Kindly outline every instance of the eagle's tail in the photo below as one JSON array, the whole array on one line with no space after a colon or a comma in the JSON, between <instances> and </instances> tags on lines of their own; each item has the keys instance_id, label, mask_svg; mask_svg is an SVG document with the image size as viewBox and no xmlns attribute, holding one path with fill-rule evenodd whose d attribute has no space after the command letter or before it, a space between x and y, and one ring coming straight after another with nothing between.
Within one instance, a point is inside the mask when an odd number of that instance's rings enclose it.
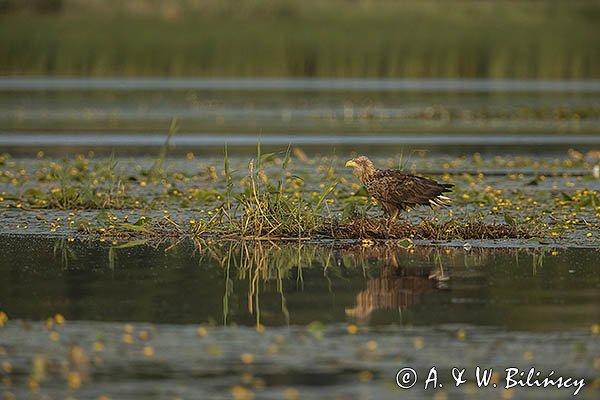
<instances>
[{"instance_id":1,"label":"eagle's tail","mask_svg":"<svg viewBox=\"0 0 600 400\"><path fill-rule=\"evenodd\" d=\"M432 207L447 207L451 205L453 200L443 195L439 195L430 200L429 198L429 202Z\"/></svg>"}]
</instances>

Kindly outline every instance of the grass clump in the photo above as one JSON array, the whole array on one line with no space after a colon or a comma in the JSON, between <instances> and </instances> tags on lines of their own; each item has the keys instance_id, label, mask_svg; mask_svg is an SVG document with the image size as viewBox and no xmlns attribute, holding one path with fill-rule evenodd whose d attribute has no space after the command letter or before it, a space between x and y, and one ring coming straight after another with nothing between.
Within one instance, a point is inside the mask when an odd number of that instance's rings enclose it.
<instances>
[{"instance_id":1,"label":"grass clump","mask_svg":"<svg viewBox=\"0 0 600 400\"><path fill-rule=\"evenodd\" d=\"M249 171L249 189L238 198L239 217L231 220L233 229L241 236L245 238L258 238L262 239L279 238L310 239L322 226L322 213L327 195L333 190L335 184L331 185L324 190L317 202L308 201L296 192L290 194L285 190L282 180L278 182L277 187L269 186L267 177L261 169L255 171L253 162L250 162ZM289 148L283 166L285 170L289 158Z\"/></svg>"}]
</instances>

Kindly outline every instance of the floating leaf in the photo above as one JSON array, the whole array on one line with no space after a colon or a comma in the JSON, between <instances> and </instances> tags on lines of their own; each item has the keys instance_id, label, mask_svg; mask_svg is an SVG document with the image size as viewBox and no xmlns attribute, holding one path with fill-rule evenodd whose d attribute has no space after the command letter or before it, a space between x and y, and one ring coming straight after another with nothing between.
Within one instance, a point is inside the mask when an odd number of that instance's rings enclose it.
<instances>
[{"instance_id":1,"label":"floating leaf","mask_svg":"<svg viewBox=\"0 0 600 400\"><path fill-rule=\"evenodd\" d=\"M138 226L142 226L147 224L152 221L152 218L148 217L142 217L136 221L133 225Z\"/></svg>"},{"instance_id":2,"label":"floating leaf","mask_svg":"<svg viewBox=\"0 0 600 400\"><path fill-rule=\"evenodd\" d=\"M528 186L538 186L539 184L539 182L537 178L536 178L532 180L525 184Z\"/></svg>"},{"instance_id":3,"label":"floating leaf","mask_svg":"<svg viewBox=\"0 0 600 400\"><path fill-rule=\"evenodd\" d=\"M394 240L393 243L398 246L401 247L405 248L409 248L413 246L413 241L409 238L404 238L402 239Z\"/></svg>"},{"instance_id":4,"label":"floating leaf","mask_svg":"<svg viewBox=\"0 0 600 400\"><path fill-rule=\"evenodd\" d=\"M325 328L324 324L322 322L318 321L314 321L310 323L309 323L306 328L308 332L316 338L320 339L323 335Z\"/></svg>"},{"instance_id":5,"label":"floating leaf","mask_svg":"<svg viewBox=\"0 0 600 400\"><path fill-rule=\"evenodd\" d=\"M561 192L560 194L563 200L569 202L573 201L572 197L566 193L565 192Z\"/></svg>"},{"instance_id":6,"label":"floating leaf","mask_svg":"<svg viewBox=\"0 0 600 400\"><path fill-rule=\"evenodd\" d=\"M105 221L111 219L106 211L102 211L96 216L96 220L100 221L105 220Z\"/></svg>"},{"instance_id":7,"label":"floating leaf","mask_svg":"<svg viewBox=\"0 0 600 400\"><path fill-rule=\"evenodd\" d=\"M115 249L119 249L135 247L137 246L144 245L146 244L148 240L137 240L133 241L127 242L117 246L114 246Z\"/></svg>"},{"instance_id":8,"label":"floating leaf","mask_svg":"<svg viewBox=\"0 0 600 400\"><path fill-rule=\"evenodd\" d=\"M36 188L32 188L25 190L23 193L24 196L41 197L43 194L44 193L40 190Z\"/></svg>"},{"instance_id":9,"label":"floating leaf","mask_svg":"<svg viewBox=\"0 0 600 400\"><path fill-rule=\"evenodd\" d=\"M88 229L91 229L92 225L90 221L84 218L82 218L76 221L77 230L80 231L84 231Z\"/></svg>"},{"instance_id":10,"label":"floating leaf","mask_svg":"<svg viewBox=\"0 0 600 400\"><path fill-rule=\"evenodd\" d=\"M513 217L511 216L507 213L505 213L504 216L504 221L509 225L515 225L516 223Z\"/></svg>"},{"instance_id":11,"label":"floating leaf","mask_svg":"<svg viewBox=\"0 0 600 400\"><path fill-rule=\"evenodd\" d=\"M120 223L119 226L130 230L139 232L150 233L150 231L142 226L128 223Z\"/></svg>"}]
</instances>

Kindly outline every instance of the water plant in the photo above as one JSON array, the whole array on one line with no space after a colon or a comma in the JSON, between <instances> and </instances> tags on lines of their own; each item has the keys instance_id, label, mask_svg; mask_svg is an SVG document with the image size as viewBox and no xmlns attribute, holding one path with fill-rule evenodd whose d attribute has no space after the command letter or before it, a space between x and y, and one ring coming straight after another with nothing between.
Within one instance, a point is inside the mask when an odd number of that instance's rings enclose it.
<instances>
[{"instance_id":1,"label":"water plant","mask_svg":"<svg viewBox=\"0 0 600 400\"><path fill-rule=\"evenodd\" d=\"M430 157L425 153L413 153L410 158L396 157L377 160L380 166L398 167L398 158L405 169L432 176L441 181L455 184L452 196L455 204L454 208L434 212L423 209L403 213L401 221L389 227L380 219L379 207L363 188L341 168L342 161L335 156L315 157L290 147L281 151L265 152L260 142L252 161L246 156L232 156L229 148L225 148L223 158L194 159L193 154L184 165L180 159L169 159L163 151L154 159L117 161L114 157L98 158L93 155L82 155L60 161L42 156L33 161L24 161L3 155L0 173L0 208L7 210L20 210L27 221L18 224L15 229L26 229L32 225L44 225L52 232L67 232L79 226L81 234L96 235L110 241L139 240L192 235L199 237L243 238L259 240L388 239L434 240L514 238L534 238L554 242L569 236L593 246L597 238L600 203L591 172L595 159L570 151L568 157L542 160L523 156L484 158L478 155L449 158ZM46 217L35 210L65 210L61 218ZM86 210L98 210L98 218L77 215ZM152 178L148 172L153 170L158 172Z\"/></svg>"}]
</instances>

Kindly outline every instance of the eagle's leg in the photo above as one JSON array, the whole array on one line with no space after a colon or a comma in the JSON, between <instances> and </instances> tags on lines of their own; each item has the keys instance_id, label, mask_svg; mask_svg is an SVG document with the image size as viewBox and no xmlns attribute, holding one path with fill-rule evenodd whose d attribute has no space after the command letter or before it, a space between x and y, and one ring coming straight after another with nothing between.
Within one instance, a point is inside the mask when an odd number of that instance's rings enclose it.
<instances>
[{"instance_id":1,"label":"eagle's leg","mask_svg":"<svg viewBox=\"0 0 600 400\"><path fill-rule=\"evenodd\" d=\"M395 205L387 203L384 203L384 208L387 216L386 219L386 228L389 234L391 227L394 223L399 213L399 209Z\"/></svg>"},{"instance_id":2,"label":"eagle's leg","mask_svg":"<svg viewBox=\"0 0 600 400\"><path fill-rule=\"evenodd\" d=\"M382 203L383 208L384 210L383 217L386 221L389 220L390 216L391 216L393 211L393 207L391 204L387 203Z\"/></svg>"},{"instance_id":3,"label":"eagle's leg","mask_svg":"<svg viewBox=\"0 0 600 400\"><path fill-rule=\"evenodd\" d=\"M396 205L388 203L383 203L385 213L386 217L386 220L393 223L396 219L398 215L400 210L399 209Z\"/></svg>"},{"instance_id":4,"label":"eagle's leg","mask_svg":"<svg viewBox=\"0 0 600 400\"><path fill-rule=\"evenodd\" d=\"M393 223L396 219L399 213L399 209L397 207L393 207L392 214L391 212L390 222Z\"/></svg>"},{"instance_id":5,"label":"eagle's leg","mask_svg":"<svg viewBox=\"0 0 600 400\"><path fill-rule=\"evenodd\" d=\"M387 203L383 203L382 201L383 213L382 217L383 219L387 219L387 218L390 213L389 205Z\"/></svg>"}]
</instances>

